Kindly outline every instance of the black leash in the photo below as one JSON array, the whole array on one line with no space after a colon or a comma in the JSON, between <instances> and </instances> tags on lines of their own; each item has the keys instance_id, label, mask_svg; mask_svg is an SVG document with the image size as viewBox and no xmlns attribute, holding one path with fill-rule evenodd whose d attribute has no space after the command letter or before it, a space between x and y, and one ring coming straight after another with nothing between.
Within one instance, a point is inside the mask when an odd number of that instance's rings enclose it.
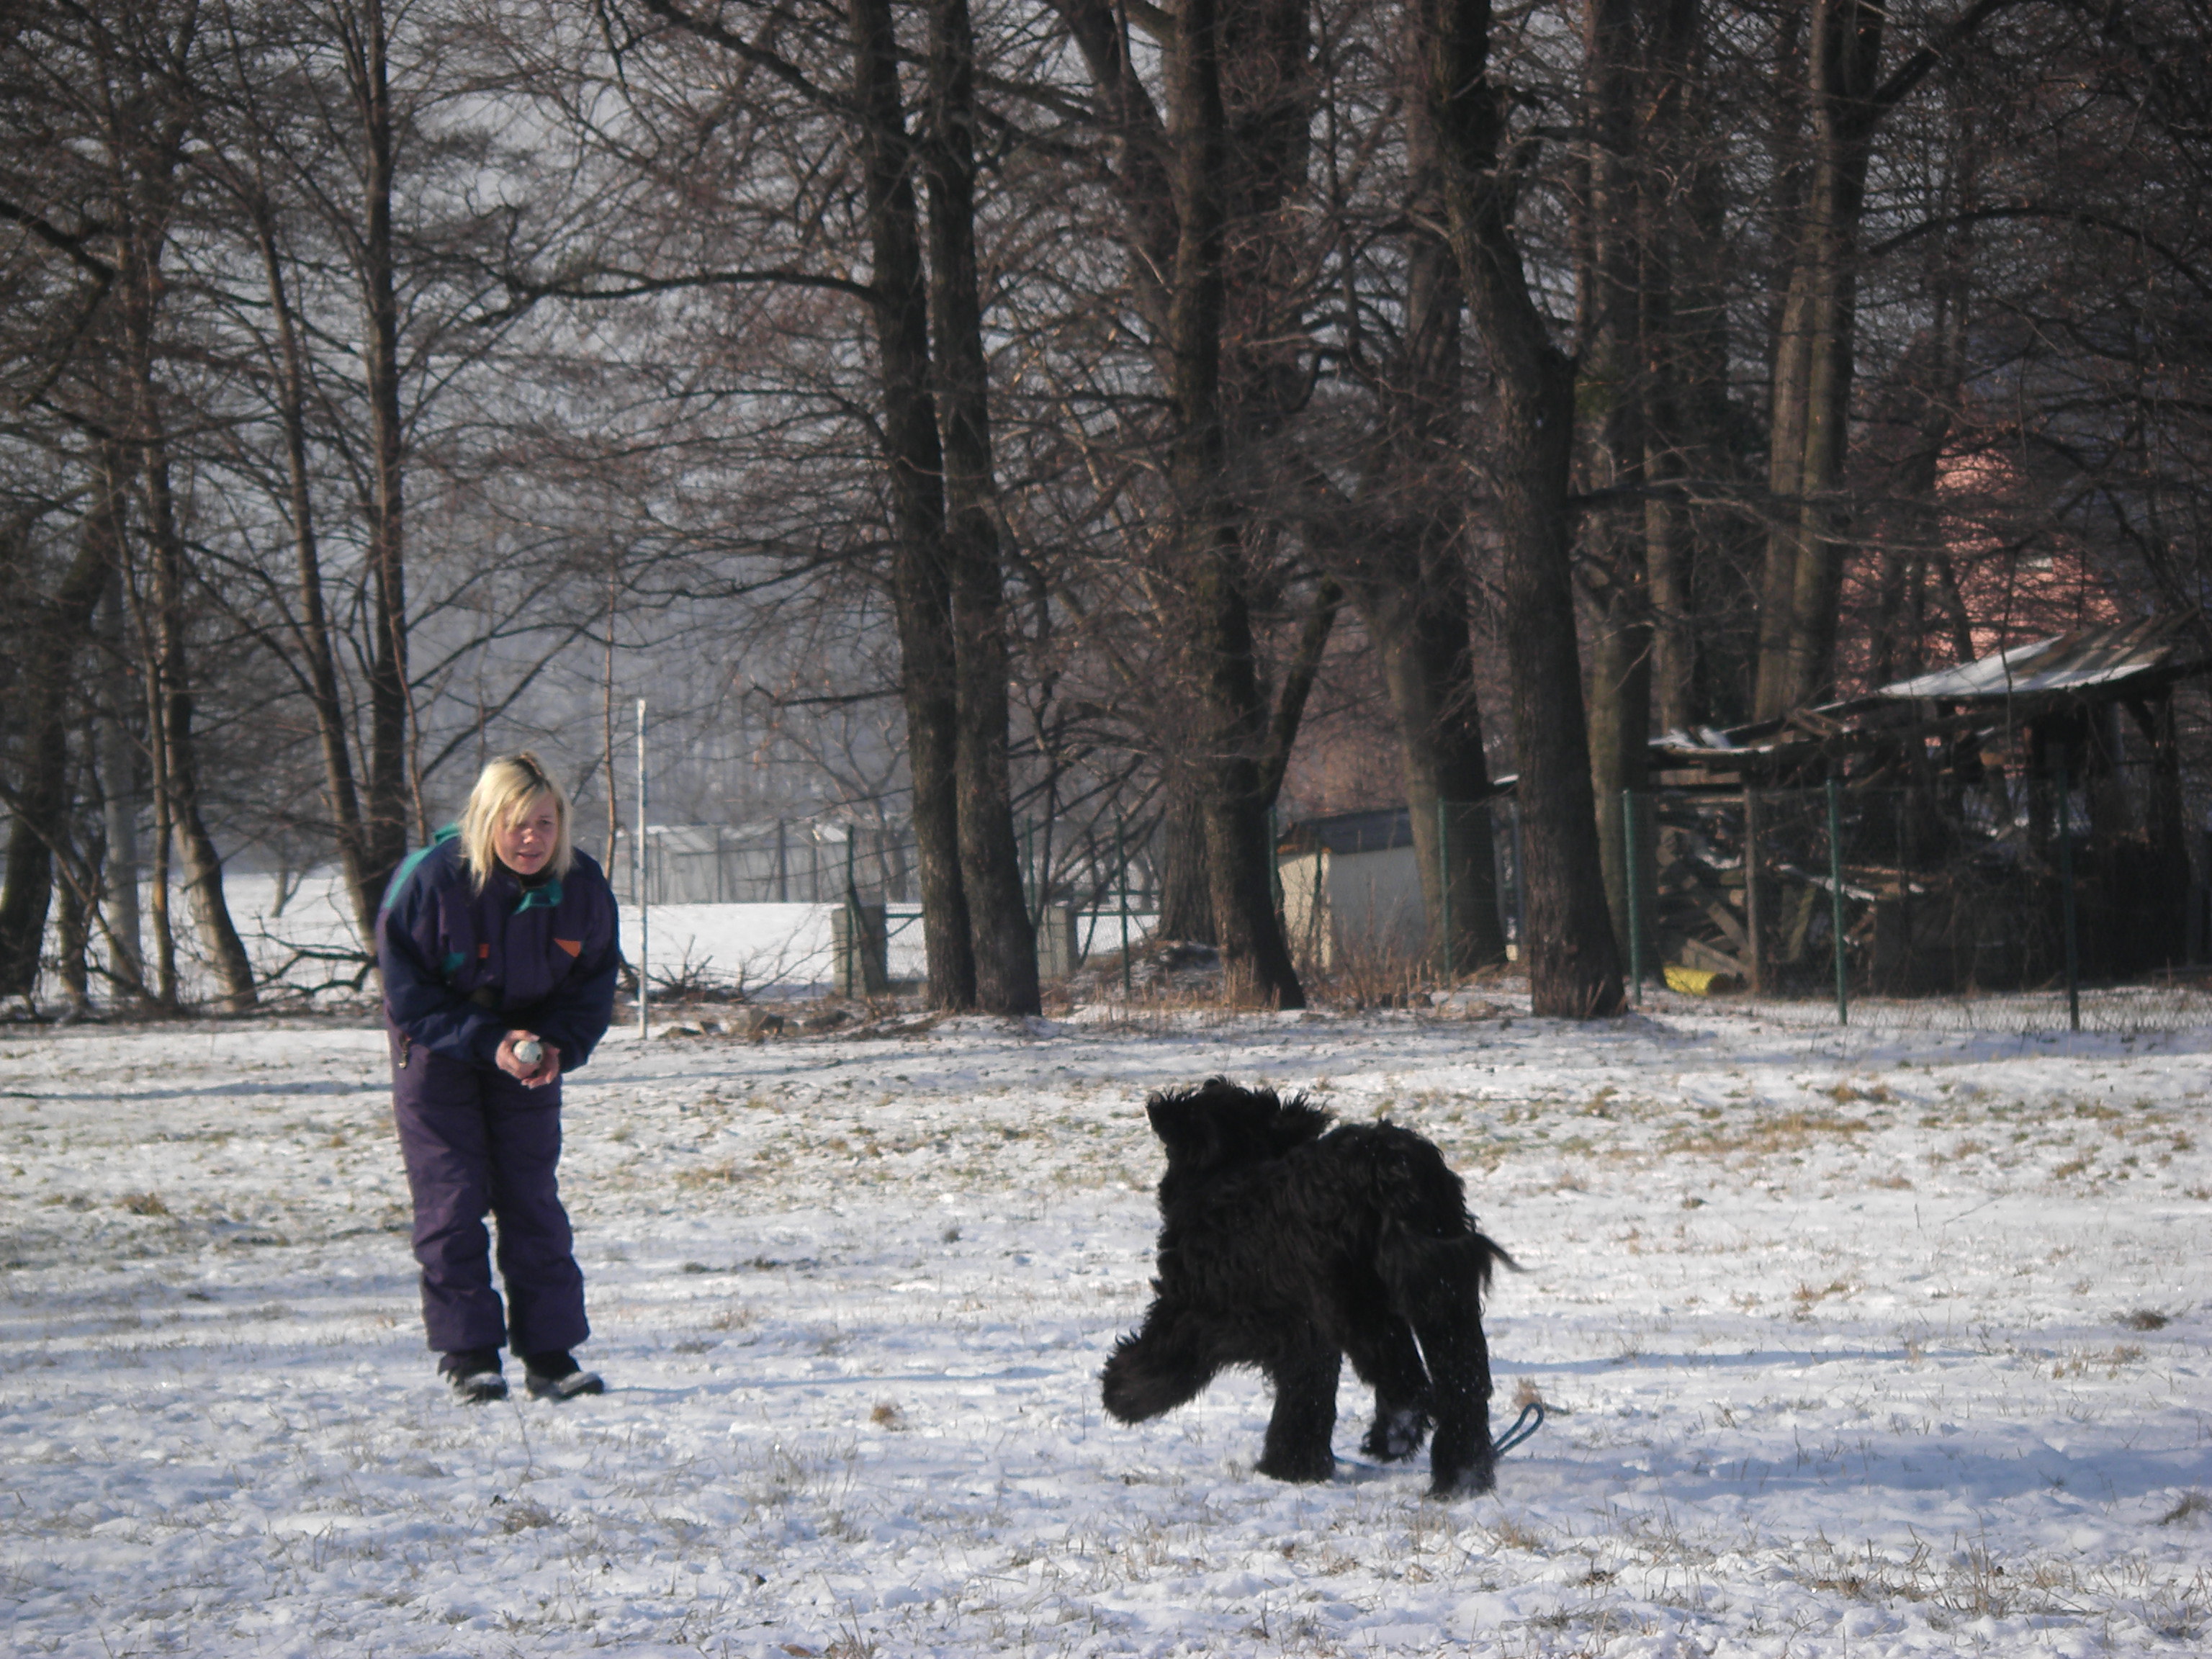
<instances>
[{"instance_id":1,"label":"black leash","mask_svg":"<svg viewBox=\"0 0 2212 1659\"><path fill-rule=\"evenodd\" d=\"M1540 1429L1545 1420L1546 1412L1541 1402L1532 1401L1522 1407L1514 1423L1493 1441L1493 1454L1502 1455L1524 1443Z\"/></svg>"}]
</instances>

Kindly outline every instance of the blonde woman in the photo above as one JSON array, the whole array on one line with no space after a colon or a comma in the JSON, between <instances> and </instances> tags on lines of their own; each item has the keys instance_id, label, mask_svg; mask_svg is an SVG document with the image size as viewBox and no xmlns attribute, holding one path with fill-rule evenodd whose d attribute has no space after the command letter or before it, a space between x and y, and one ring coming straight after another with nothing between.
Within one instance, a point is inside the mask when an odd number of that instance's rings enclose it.
<instances>
[{"instance_id":1,"label":"blonde woman","mask_svg":"<svg viewBox=\"0 0 2212 1659\"><path fill-rule=\"evenodd\" d=\"M507 1396L498 1350L508 1345L523 1361L532 1396L562 1400L603 1391L601 1378L580 1368L570 1352L587 1337L581 1273L574 1258L570 1224L557 1193L562 1076L583 1066L610 1023L617 968L617 913L600 866L572 845L568 799L532 754L498 757L483 769L459 822L403 864L390 885L378 922L378 951L393 1065L395 1117L414 1203L413 1240L429 1346L441 1354L439 1369L459 1399L477 1404ZM494 1285L487 1213L495 1218L505 1305Z\"/></svg>"}]
</instances>

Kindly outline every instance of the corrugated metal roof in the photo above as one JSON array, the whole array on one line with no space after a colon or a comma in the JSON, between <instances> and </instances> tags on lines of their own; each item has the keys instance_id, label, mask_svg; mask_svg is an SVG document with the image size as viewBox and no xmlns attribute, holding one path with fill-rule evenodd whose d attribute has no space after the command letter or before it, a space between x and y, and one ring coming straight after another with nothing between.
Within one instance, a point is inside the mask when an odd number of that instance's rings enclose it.
<instances>
[{"instance_id":1,"label":"corrugated metal roof","mask_svg":"<svg viewBox=\"0 0 2212 1659\"><path fill-rule=\"evenodd\" d=\"M2064 634L2012 648L1971 662L1881 686L1877 695L1888 699L1952 701L2005 700L2028 696L2108 688L2144 674L2186 672L2206 665L2203 654L2185 632L2185 618L2152 618Z\"/></svg>"},{"instance_id":2,"label":"corrugated metal roof","mask_svg":"<svg viewBox=\"0 0 2212 1659\"><path fill-rule=\"evenodd\" d=\"M1708 726L1670 732L1650 740L1653 756L1662 763L1739 769L1747 763L1771 763L1823 750L1864 749L1929 733L2002 726L2013 717L2008 706L2021 700L2039 700L2025 717L2071 700L2101 701L2212 669L2212 661L2191 616L2147 618L2051 636L1969 662L1887 684L1875 693L1722 731ZM1936 719L1897 722L1896 704L1916 702L1954 704L1953 712Z\"/></svg>"},{"instance_id":3,"label":"corrugated metal roof","mask_svg":"<svg viewBox=\"0 0 2212 1659\"><path fill-rule=\"evenodd\" d=\"M1400 806L1341 814L1298 821L1290 825L1283 835L1282 846L1287 850L1307 852L1324 849L1338 856L1379 852L1412 845L1410 809Z\"/></svg>"}]
</instances>

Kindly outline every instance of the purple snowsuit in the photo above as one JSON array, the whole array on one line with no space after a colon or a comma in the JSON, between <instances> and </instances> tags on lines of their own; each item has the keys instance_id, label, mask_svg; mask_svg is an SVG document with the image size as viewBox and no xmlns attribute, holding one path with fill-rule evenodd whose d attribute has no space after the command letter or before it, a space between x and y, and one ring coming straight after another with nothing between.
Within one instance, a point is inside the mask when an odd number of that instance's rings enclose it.
<instances>
[{"instance_id":1,"label":"purple snowsuit","mask_svg":"<svg viewBox=\"0 0 2212 1659\"><path fill-rule=\"evenodd\" d=\"M456 833L449 829L403 866L392 882L378 924L378 952L393 1063L395 1120L414 1201L413 1240L429 1348L445 1352L510 1346L524 1356L568 1350L587 1337L581 1273L573 1256L571 1227L557 1194L560 1081L532 1090L495 1067L495 1054L508 1030L532 1030L557 1050L562 1074L583 1066L610 1022L617 969L617 917L612 894L598 864L579 851L567 876L525 883L502 866L475 892ZM498 1221L498 1265L508 1294L506 1310L492 1284L486 1212Z\"/></svg>"}]
</instances>

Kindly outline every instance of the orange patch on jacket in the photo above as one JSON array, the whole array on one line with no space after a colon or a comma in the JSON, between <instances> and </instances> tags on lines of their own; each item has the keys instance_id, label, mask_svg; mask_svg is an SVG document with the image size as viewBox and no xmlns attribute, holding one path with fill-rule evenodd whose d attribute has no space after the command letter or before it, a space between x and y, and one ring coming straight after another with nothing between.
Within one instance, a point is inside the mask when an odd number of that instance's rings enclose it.
<instances>
[{"instance_id":1,"label":"orange patch on jacket","mask_svg":"<svg viewBox=\"0 0 2212 1659\"><path fill-rule=\"evenodd\" d=\"M573 958L580 957L582 941L564 939L556 937L551 942L566 952Z\"/></svg>"},{"instance_id":2,"label":"orange patch on jacket","mask_svg":"<svg viewBox=\"0 0 2212 1659\"><path fill-rule=\"evenodd\" d=\"M477 953L479 960L487 959L490 953L490 947L489 942L480 942Z\"/></svg>"}]
</instances>

